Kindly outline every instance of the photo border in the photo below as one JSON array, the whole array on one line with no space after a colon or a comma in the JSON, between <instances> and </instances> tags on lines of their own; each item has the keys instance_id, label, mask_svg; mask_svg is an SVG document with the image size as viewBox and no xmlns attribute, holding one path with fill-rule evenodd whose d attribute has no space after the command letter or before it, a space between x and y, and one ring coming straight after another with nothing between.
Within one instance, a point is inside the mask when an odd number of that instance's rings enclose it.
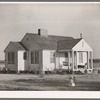
<instances>
[{"instance_id":1,"label":"photo border","mask_svg":"<svg viewBox=\"0 0 100 100\"><path fill-rule=\"evenodd\" d=\"M30 98L32 97L28 98L26 98L22 97L24 98L20 97L22 98L16 97L18 98L10 97L8 96L7 98L3 97L0 97L0 100L96 100L100 99L100 93L96 92L98 97L93 97L95 98L91 97L88 98L88 97L83 98L85 97L80 98L79 96L79 98L75 97L67 98L57 98L59 97L54 98L50 97L52 98L41 98L43 97L39 98ZM12 2L16 3L14 2L20 2L18 3L23 2L21 3L26 2L67 2L65 3L70 2L72 3L73 2L79 3L77 2L84 2L82 3L87 2L85 3L91 2L96 3L94 2L100 3L100 0L0 0L0 4L2 2L6 3L7 1L8 3ZM10 91L2 91L7 93L8 92L12 92ZM79 92L81 91L74 91L78 93ZM92 91L91 94L93 94ZM16 94L17 93L13 94L16 95ZM1 90L0 93L1 95ZM73 92L72 90L71 92ZM88 94L87 96L89 96Z\"/></svg>"}]
</instances>

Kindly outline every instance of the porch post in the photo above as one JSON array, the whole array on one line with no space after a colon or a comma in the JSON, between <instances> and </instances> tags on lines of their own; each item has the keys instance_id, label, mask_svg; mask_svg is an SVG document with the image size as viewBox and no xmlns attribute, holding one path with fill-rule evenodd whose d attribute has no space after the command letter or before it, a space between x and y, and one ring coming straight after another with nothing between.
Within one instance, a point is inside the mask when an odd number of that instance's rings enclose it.
<instances>
[{"instance_id":1,"label":"porch post","mask_svg":"<svg viewBox=\"0 0 100 100\"><path fill-rule=\"evenodd\" d=\"M56 55L57 51L55 51L55 70L56 68L56 63L57 65L56 57L57 53Z\"/></svg>"},{"instance_id":2,"label":"porch post","mask_svg":"<svg viewBox=\"0 0 100 100\"><path fill-rule=\"evenodd\" d=\"M74 72L74 51L72 51L72 69Z\"/></svg>"},{"instance_id":3,"label":"porch post","mask_svg":"<svg viewBox=\"0 0 100 100\"><path fill-rule=\"evenodd\" d=\"M68 70L70 67L70 51L68 51Z\"/></svg>"},{"instance_id":4,"label":"porch post","mask_svg":"<svg viewBox=\"0 0 100 100\"><path fill-rule=\"evenodd\" d=\"M76 50L76 67L78 70L77 59L77 54L78 52Z\"/></svg>"},{"instance_id":5,"label":"porch post","mask_svg":"<svg viewBox=\"0 0 100 100\"><path fill-rule=\"evenodd\" d=\"M93 51L91 51L91 69L93 69Z\"/></svg>"},{"instance_id":6,"label":"porch post","mask_svg":"<svg viewBox=\"0 0 100 100\"><path fill-rule=\"evenodd\" d=\"M89 69L89 50L87 53L87 69Z\"/></svg>"}]
</instances>

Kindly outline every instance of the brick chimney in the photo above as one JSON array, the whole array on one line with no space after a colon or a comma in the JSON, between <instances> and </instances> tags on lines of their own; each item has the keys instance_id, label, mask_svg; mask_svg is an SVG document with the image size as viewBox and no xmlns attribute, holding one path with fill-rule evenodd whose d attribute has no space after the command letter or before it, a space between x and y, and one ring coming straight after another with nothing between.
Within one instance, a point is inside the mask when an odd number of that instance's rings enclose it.
<instances>
[{"instance_id":1,"label":"brick chimney","mask_svg":"<svg viewBox=\"0 0 100 100\"><path fill-rule=\"evenodd\" d=\"M38 35L44 37L48 37L48 31L45 29L38 29Z\"/></svg>"}]
</instances>

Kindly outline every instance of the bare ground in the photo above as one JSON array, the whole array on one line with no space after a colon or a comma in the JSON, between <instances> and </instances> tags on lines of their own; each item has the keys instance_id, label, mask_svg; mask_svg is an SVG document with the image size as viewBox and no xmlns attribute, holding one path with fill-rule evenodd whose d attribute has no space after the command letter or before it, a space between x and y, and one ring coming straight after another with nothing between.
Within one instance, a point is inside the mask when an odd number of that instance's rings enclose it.
<instances>
[{"instance_id":1,"label":"bare ground","mask_svg":"<svg viewBox=\"0 0 100 100\"><path fill-rule=\"evenodd\" d=\"M31 91L100 91L100 77L99 73L98 75L75 75L76 79L76 86L74 87L69 86L69 75L45 75L45 76L41 78L41 77L37 75L27 74L0 74L0 90L4 90L6 91L10 90L13 91L15 90L20 91L24 90Z\"/></svg>"}]
</instances>

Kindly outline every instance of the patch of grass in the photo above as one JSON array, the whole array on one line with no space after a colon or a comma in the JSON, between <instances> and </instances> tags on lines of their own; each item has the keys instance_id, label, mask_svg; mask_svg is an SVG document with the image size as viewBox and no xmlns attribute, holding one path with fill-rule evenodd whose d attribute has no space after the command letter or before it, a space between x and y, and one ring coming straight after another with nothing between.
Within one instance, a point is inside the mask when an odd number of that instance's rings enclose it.
<instances>
[{"instance_id":1,"label":"patch of grass","mask_svg":"<svg viewBox=\"0 0 100 100\"><path fill-rule=\"evenodd\" d=\"M100 75L75 75L76 79L76 86L74 87L69 86L69 77L66 75L45 75L45 76L41 78L38 76L30 75L26 76L28 75L18 75L12 74L12 75L7 74L5 75L0 75L6 80L1 80L1 77L0 80L0 90L8 90L13 91L11 90L15 91L13 90L22 91L26 91L24 90L31 91L29 90L34 91L100 91Z\"/></svg>"}]
</instances>

